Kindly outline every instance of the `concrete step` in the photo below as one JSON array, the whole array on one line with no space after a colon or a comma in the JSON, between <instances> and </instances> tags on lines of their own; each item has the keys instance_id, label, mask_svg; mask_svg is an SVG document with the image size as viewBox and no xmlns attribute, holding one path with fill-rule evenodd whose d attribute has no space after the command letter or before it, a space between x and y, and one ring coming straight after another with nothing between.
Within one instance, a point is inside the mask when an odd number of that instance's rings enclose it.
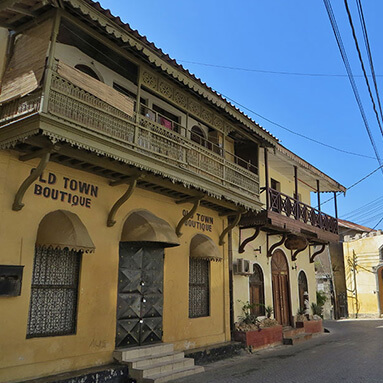
<instances>
[{"instance_id":1,"label":"concrete step","mask_svg":"<svg viewBox=\"0 0 383 383\"><path fill-rule=\"evenodd\" d=\"M300 334L306 333L305 332L304 328L289 328L291 329L284 330L283 333L283 338L290 338Z\"/></svg>"},{"instance_id":2,"label":"concrete step","mask_svg":"<svg viewBox=\"0 0 383 383\"><path fill-rule=\"evenodd\" d=\"M171 362L165 362L145 367L139 368L130 369L129 373L131 377L138 380L151 377L157 375L175 372L184 370L190 368L194 367L194 360L189 358L185 358Z\"/></svg>"},{"instance_id":3,"label":"concrete step","mask_svg":"<svg viewBox=\"0 0 383 383\"><path fill-rule=\"evenodd\" d=\"M173 353L174 349L173 344L163 343L158 344L145 346L141 346L130 348L122 349L114 351L113 356L117 361L122 362L128 362L135 359L143 357L147 357L149 358L154 356L158 356Z\"/></svg>"},{"instance_id":4,"label":"concrete step","mask_svg":"<svg viewBox=\"0 0 383 383\"><path fill-rule=\"evenodd\" d=\"M124 362L128 365L129 369L143 368L148 367L166 362L173 362L184 358L184 352L174 352L172 353L166 354L158 356L149 357L145 356L138 358L129 360L128 362Z\"/></svg>"},{"instance_id":5,"label":"concrete step","mask_svg":"<svg viewBox=\"0 0 383 383\"><path fill-rule=\"evenodd\" d=\"M312 338L312 334L302 333L291 337L283 338L283 344L286 345L293 345L298 343L303 342Z\"/></svg>"},{"instance_id":6,"label":"concrete step","mask_svg":"<svg viewBox=\"0 0 383 383\"><path fill-rule=\"evenodd\" d=\"M187 368L177 371L173 371L156 375L138 380L137 383L162 383L172 381L176 379L178 379L191 375L204 372L204 368L200 366L195 366Z\"/></svg>"}]
</instances>

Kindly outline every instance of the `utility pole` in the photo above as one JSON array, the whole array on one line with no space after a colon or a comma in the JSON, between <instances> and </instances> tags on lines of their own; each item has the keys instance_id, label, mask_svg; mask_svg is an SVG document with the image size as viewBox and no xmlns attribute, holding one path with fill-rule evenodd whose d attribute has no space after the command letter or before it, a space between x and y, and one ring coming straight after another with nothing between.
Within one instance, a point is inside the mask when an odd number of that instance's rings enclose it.
<instances>
[{"instance_id":1,"label":"utility pole","mask_svg":"<svg viewBox=\"0 0 383 383\"><path fill-rule=\"evenodd\" d=\"M357 256L354 249L353 249L353 253L352 258L348 258L348 264L351 270L353 277L353 284L354 288L352 290L346 289L353 294L352 297L355 301L355 317L358 318L359 307L358 296L357 284L356 275L357 271L356 269L358 265L358 261Z\"/></svg>"}]
</instances>

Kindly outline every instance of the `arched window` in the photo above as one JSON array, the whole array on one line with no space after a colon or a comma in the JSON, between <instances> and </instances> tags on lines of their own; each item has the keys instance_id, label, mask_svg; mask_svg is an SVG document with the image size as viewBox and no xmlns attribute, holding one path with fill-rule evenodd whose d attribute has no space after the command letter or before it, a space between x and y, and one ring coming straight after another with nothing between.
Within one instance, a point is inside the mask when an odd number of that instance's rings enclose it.
<instances>
[{"instance_id":1,"label":"arched window","mask_svg":"<svg viewBox=\"0 0 383 383\"><path fill-rule=\"evenodd\" d=\"M86 65L82 64L79 64L75 66L75 68L88 75L95 79L100 81L100 79L99 77L93 69Z\"/></svg>"},{"instance_id":2,"label":"arched window","mask_svg":"<svg viewBox=\"0 0 383 383\"><path fill-rule=\"evenodd\" d=\"M203 234L196 234L191 240L190 245L189 268L189 318L205 317L210 315L210 265L211 261L222 261L222 255L218 247L211 238Z\"/></svg>"},{"instance_id":3,"label":"arched window","mask_svg":"<svg viewBox=\"0 0 383 383\"><path fill-rule=\"evenodd\" d=\"M300 271L298 278L299 301L299 303L300 310L305 310L305 295L309 294L308 293L308 286L307 279L306 275L304 271Z\"/></svg>"},{"instance_id":4,"label":"arched window","mask_svg":"<svg viewBox=\"0 0 383 383\"><path fill-rule=\"evenodd\" d=\"M207 142L206 139L205 135L202 129L198 126L193 126L191 130L191 140L201 145L206 147Z\"/></svg>"},{"instance_id":5,"label":"arched window","mask_svg":"<svg viewBox=\"0 0 383 383\"><path fill-rule=\"evenodd\" d=\"M253 274L249 277L249 281L250 303L254 306L251 311L253 315L260 316L264 316L265 314L264 288L264 281L263 274L262 270L260 266L254 263L253 268Z\"/></svg>"},{"instance_id":6,"label":"arched window","mask_svg":"<svg viewBox=\"0 0 383 383\"><path fill-rule=\"evenodd\" d=\"M76 329L78 286L81 260L83 252L94 252L94 245L84 225L76 214L63 210L57 210L46 215L40 223L37 235L32 280L30 304L27 332L27 338L74 334Z\"/></svg>"}]
</instances>

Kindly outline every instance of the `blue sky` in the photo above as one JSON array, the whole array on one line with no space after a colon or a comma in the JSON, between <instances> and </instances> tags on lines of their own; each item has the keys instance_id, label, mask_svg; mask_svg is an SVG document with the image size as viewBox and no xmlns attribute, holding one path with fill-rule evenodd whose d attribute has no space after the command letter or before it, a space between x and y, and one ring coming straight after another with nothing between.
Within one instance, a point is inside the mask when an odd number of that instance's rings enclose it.
<instances>
[{"instance_id":1,"label":"blue sky","mask_svg":"<svg viewBox=\"0 0 383 383\"><path fill-rule=\"evenodd\" d=\"M101 5L126 22L215 90L246 107L243 111L281 140L282 144L342 184L348 187L378 167L378 160L346 154L314 143L274 125L251 112L255 112L295 132L346 151L374 157L374 153L350 85L331 27L323 1L292 0L254 1L226 1L196 0L192 2L147 0L134 1L101 0ZM373 228L383 216L383 171L377 171L372 176L347 192L346 197L338 197L338 216ZM383 71L383 51L381 47L383 3L376 0L362 3L378 83L381 87ZM357 56L343 1L332 1L332 6L354 74L360 76L362 72ZM383 138L375 118L363 77L357 77L356 81L371 130L379 152L383 158ZM368 67L355 1L349 0L354 22L365 63ZM256 70L307 74L302 75L262 73ZM333 214L333 202L322 206L326 212ZM251 69L250 71L220 68L216 66ZM329 76L313 76L308 74L324 74ZM327 199L330 195L322 195L322 201ZM376 227L383 228L383 221ZM208 64L213 66L201 65L192 63Z\"/></svg>"}]
</instances>

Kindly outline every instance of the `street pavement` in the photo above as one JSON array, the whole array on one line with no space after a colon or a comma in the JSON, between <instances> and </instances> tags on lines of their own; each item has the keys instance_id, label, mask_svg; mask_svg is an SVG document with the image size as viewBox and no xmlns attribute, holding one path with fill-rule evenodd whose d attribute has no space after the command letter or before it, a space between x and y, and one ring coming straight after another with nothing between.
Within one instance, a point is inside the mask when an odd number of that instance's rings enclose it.
<instances>
[{"instance_id":1,"label":"street pavement","mask_svg":"<svg viewBox=\"0 0 383 383\"><path fill-rule=\"evenodd\" d=\"M178 383L223 383L227 382L256 383L275 383L279 382L288 383L337 383L341 382L354 383L383 383L383 320L346 320L325 322L324 327L331 332L318 335L307 341L293 346L281 346L235 357L206 365L204 373L176 380Z\"/></svg>"}]
</instances>

